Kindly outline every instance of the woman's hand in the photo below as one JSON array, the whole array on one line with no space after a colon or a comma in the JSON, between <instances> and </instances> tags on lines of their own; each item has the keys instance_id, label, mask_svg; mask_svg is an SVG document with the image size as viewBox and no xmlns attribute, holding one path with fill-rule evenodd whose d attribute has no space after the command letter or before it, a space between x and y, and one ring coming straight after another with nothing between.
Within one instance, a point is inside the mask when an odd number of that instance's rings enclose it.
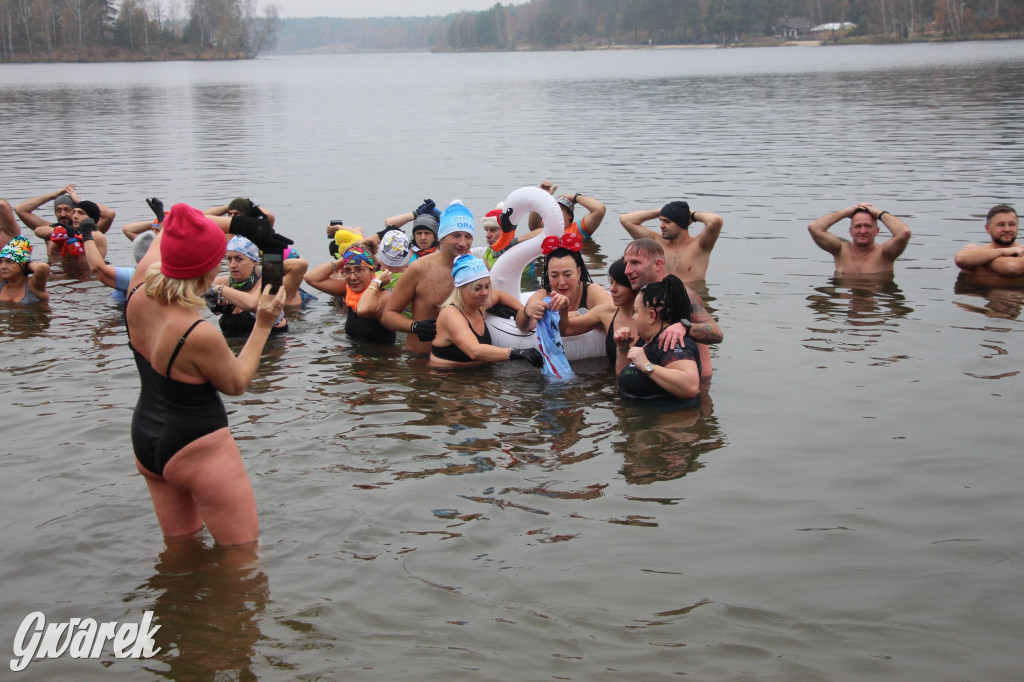
<instances>
[{"instance_id":1,"label":"woman's hand","mask_svg":"<svg viewBox=\"0 0 1024 682\"><path fill-rule=\"evenodd\" d=\"M548 305L541 299L534 299L536 300L529 301L524 308L524 313L526 317L539 321L543 316L544 312L548 309Z\"/></svg>"},{"instance_id":2,"label":"woman's hand","mask_svg":"<svg viewBox=\"0 0 1024 682\"><path fill-rule=\"evenodd\" d=\"M561 294L556 293L552 293L550 299L549 309L562 313L567 312L570 301L569 298Z\"/></svg>"},{"instance_id":3,"label":"woman's hand","mask_svg":"<svg viewBox=\"0 0 1024 682\"><path fill-rule=\"evenodd\" d=\"M270 294L271 285L267 284L264 288L259 297L256 318L257 324L267 327L274 327L280 318L285 302L287 294L283 285L278 291L276 295Z\"/></svg>"},{"instance_id":4,"label":"woman's hand","mask_svg":"<svg viewBox=\"0 0 1024 682\"><path fill-rule=\"evenodd\" d=\"M620 327L613 333L613 339L615 343L620 349L633 344L633 335L631 331L628 327Z\"/></svg>"},{"instance_id":5,"label":"woman's hand","mask_svg":"<svg viewBox=\"0 0 1024 682\"><path fill-rule=\"evenodd\" d=\"M633 346L628 349L627 356L628 360L638 367L644 367L649 361L642 346Z\"/></svg>"}]
</instances>

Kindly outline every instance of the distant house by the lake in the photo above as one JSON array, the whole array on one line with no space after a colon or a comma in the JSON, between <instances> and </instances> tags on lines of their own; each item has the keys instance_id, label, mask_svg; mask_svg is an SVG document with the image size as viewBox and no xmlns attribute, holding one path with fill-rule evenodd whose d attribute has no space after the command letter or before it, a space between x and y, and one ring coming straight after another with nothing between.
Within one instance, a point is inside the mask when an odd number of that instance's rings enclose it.
<instances>
[{"instance_id":1,"label":"distant house by the lake","mask_svg":"<svg viewBox=\"0 0 1024 682\"><path fill-rule=\"evenodd\" d=\"M812 25L809 19L802 17L787 17L779 18L774 29L775 35L788 40L799 40L808 38Z\"/></svg>"}]
</instances>

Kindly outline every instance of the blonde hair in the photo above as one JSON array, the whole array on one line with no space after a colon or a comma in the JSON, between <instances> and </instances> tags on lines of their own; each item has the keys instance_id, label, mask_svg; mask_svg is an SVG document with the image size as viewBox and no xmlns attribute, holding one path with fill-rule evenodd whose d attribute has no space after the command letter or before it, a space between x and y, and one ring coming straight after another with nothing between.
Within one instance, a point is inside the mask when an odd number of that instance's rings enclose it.
<instances>
[{"instance_id":1,"label":"blonde hair","mask_svg":"<svg viewBox=\"0 0 1024 682\"><path fill-rule=\"evenodd\" d=\"M166 276L160 270L160 262L154 262L148 269L145 276L145 294L165 305L181 305L192 308L201 309L207 306L201 295L208 287L208 282L205 274L190 279L177 279Z\"/></svg>"},{"instance_id":2,"label":"blonde hair","mask_svg":"<svg viewBox=\"0 0 1024 682\"><path fill-rule=\"evenodd\" d=\"M460 311L464 312L464 304L462 296L463 290L480 280L475 280L460 287L455 287L450 294L441 305L441 309L449 305L455 305ZM483 308L486 309L492 298L493 294L493 288L485 302Z\"/></svg>"}]
</instances>

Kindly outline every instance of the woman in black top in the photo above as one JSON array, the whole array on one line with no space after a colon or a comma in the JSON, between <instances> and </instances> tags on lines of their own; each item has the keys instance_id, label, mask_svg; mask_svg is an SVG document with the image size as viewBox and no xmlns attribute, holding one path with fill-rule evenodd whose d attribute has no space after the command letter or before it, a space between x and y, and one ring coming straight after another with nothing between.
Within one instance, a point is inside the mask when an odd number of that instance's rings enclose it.
<instances>
[{"instance_id":1,"label":"woman in black top","mask_svg":"<svg viewBox=\"0 0 1024 682\"><path fill-rule=\"evenodd\" d=\"M635 296L633 318L636 324L637 336L633 335L627 327L617 329L614 336L618 355L616 366L619 387L624 396L632 398L674 397L693 405L700 389L700 365L698 348L690 336L685 337L682 345L677 343L670 351L661 351L658 342L661 331L671 324L689 319L692 311L684 284L672 274L660 282L651 282Z\"/></svg>"},{"instance_id":2,"label":"woman in black top","mask_svg":"<svg viewBox=\"0 0 1024 682\"><path fill-rule=\"evenodd\" d=\"M540 353L536 348L522 349L502 348L491 344L490 335L484 320L484 311L491 305L502 304L519 311L523 305L506 291L491 289L489 272L483 260L473 255L461 255L455 261L452 272L456 287L442 306L436 321L436 335L432 343L430 364L436 367L467 367L489 362L524 360L539 368L543 362ZM524 332L534 325L530 319L519 323Z\"/></svg>"}]
</instances>

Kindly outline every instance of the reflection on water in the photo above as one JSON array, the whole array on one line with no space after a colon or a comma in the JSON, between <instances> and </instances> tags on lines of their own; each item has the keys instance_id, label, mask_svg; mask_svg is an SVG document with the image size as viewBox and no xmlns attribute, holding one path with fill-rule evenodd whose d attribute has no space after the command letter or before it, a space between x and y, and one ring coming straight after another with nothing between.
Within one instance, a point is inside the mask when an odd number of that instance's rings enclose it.
<instances>
[{"instance_id":1,"label":"reflection on water","mask_svg":"<svg viewBox=\"0 0 1024 682\"><path fill-rule=\"evenodd\" d=\"M625 409L618 410L621 416L621 428L624 438L614 444L623 459L622 473L629 484L644 485L659 481L673 480L700 469L705 465L697 458L725 446L726 440L718 422L713 416L713 403L706 389L699 394L699 407L681 410L668 405L658 409L627 414Z\"/></svg>"},{"instance_id":2,"label":"reflection on water","mask_svg":"<svg viewBox=\"0 0 1024 682\"><path fill-rule=\"evenodd\" d=\"M990 318L1018 319L1024 306L1024 287L1018 288L992 287L972 281L970 275L961 272L956 281L954 288L954 293L967 298L955 301L956 305L966 310L981 313Z\"/></svg>"},{"instance_id":3,"label":"reflection on water","mask_svg":"<svg viewBox=\"0 0 1024 682\"><path fill-rule=\"evenodd\" d=\"M833 276L827 286L815 287L816 293L807 297L809 308L815 313L815 325L807 328L815 335L805 340L805 347L816 350L833 351L861 351L876 343L883 334L895 333L899 328L899 321L914 311L908 304L906 297L890 273L882 276L859 277Z\"/></svg>"},{"instance_id":4,"label":"reflection on water","mask_svg":"<svg viewBox=\"0 0 1024 682\"><path fill-rule=\"evenodd\" d=\"M182 538L168 541L155 566L155 572L133 599L153 599L154 624L161 626L154 638L160 651L155 659L165 664L166 668L151 665L150 670L160 676L178 682L219 679L254 680L259 678L253 671L256 643L262 639L261 622L265 616L270 591L266 574L260 569L254 549L211 547L194 538Z\"/></svg>"}]
</instances>

